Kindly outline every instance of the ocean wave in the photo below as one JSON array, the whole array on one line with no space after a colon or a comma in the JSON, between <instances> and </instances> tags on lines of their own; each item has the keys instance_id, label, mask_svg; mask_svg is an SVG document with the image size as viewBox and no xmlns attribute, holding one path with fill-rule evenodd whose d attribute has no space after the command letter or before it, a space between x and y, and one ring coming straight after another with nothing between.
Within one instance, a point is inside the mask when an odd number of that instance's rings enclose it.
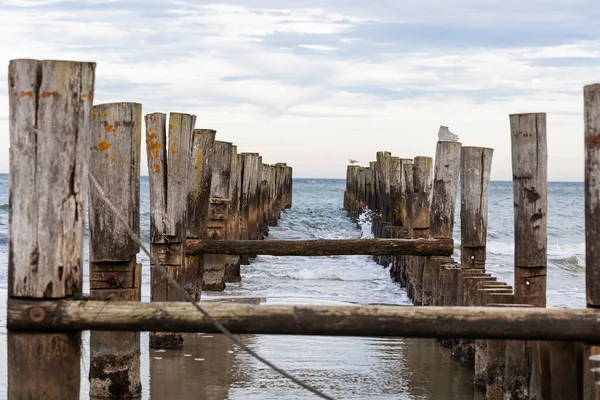
<instances>
[{"instance_id":1,"label":"ocean wave","mask_svg":"<svg viewBox=\"0 0 600 400\"><path fill-rule=\"evenodd\" d=\"M358 223L361 233L361 238L365 239L366 238L373 238L372 227L372 212L369 208L365 208L365 210L359 215L359 219Z\"/></svg>"},{"instance_id":2,"label":"ocean wave","mask_svg":"<svg viewBox=\"0 0 600 400\"><path fill-rule=\"evenodd\" d=\"M382 274L366 269L337 270L333 269L321 269L306 268L302 269L289 271L279 276L285 278L299 280L321 280L344 281L359 281L380 280L386 278Z\"/></svg>"},{"instance_id":3,"label":"ocean wave","mask_svg":"<svg viewBox=\"0 0 600 400\"><path fill-rule=\"evenodd\" d=\"M549 262L558 266L562 269L572 272L576 272L577 273L581 272L585 272L585 260L583 256L568 256L570 257L558 258L549 257Z\"/></svg>"},{"instance_id":4,"label":"ocean wave","mask_svg":"<svg viewBox=\"0 0 600 400\"><path fill-rule=\"evenodd\" d=\"M0 211L8 211L9 207L9 205L7 204L0 204Z\"/></svg>"},{"instance_id":5,"label":"ocean wave","mask_svg":"<svg viewBox=\"0 0 600 400\"><path fill-rule=\"evenodd\" d=\"M585 255L585 242L581 243L553 244L547 246L547 251L548 257L561 258L581 255ZM488 253L496 255L503 255L510 256L514 255L514 242L495 242L493 241L488 243L486 247Z\"/></svg>"}]
</instances>

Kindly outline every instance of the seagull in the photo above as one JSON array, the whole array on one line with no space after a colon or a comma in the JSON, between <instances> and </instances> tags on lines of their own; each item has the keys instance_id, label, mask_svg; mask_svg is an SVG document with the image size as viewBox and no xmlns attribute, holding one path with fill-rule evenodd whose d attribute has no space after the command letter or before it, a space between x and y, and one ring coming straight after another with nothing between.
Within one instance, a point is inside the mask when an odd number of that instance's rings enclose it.
<instances>
[{"instance_id":1,"label":"seagull","mask_svg":"<svg viewBox=\"0 0 600 400\"><path fill-rule=\"evenodd\" d=\"M440 128L438 134L438 141L445 142L457 142L459 139L458 135L455 134L450 131L447 126L440 126Z\"/></svg>"},{"instance_id":2,"label":"seagull","mask_svg":"<svg viewBox=\"0 0 600 400\"><path fill-rule=\"evenodd\" d=\"M350 164L355 164L359 162L358 160L350 159L348 160Z\"/></svg>"}]
</instances>

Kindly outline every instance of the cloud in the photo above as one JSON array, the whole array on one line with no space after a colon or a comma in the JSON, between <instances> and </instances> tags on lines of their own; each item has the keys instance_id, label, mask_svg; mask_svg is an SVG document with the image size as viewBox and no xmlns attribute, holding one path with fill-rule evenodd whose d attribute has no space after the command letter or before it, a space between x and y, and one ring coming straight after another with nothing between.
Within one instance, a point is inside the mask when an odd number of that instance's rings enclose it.
<instances>
[{"instance_id":1,"label":"cloud","mask_svg":"<svg viewBox=\"0 0 600 400\"><path fill-rule=\"evenodd\" d=\"M18 57L97 61L95 102L132 101L143 103L144 113L177 111L197 114L197 126L218 129L218 139L237 142L239 151L259 151L267 162L288 161L298 177L344 177L348 157L363 160L374 159L376 151L385 149L404 157L433 154L438 125L446 125L459 134L464 144L495 147L492 179L511 179L508 113L539 111L548 112L549 179L582 179L583 151L582 128L582 85L595 82L600 58L600 36L596 29L600 14L593 1L532 0L528 1L423 0L417 3L406 0L382 0L375 2L256 0L221 3L182 1L170 3L159 1L8 1L0 2L0 65ZM8 171L8 98L0 90L0 172Z\"/></svg>"}]
</instances>

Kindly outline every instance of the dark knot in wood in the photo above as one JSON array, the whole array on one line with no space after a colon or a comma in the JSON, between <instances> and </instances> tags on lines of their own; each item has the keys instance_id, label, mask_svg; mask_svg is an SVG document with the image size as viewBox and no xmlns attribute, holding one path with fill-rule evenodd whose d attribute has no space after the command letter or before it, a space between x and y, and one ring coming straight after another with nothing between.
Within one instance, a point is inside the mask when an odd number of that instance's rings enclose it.
<instances>
[{"instance_id":1,"label":"dark knot in wood","mask_svg":"<svg viewBox=\"0 0 600 400\"><path fill-rule=\"evenodd\" d=\"M44 308L39 306L34 306L29 309L28 313L31 320L32 321L37 323L41 322L45 319L46 315L46 312Z\"/></svg>"}]
</instances>

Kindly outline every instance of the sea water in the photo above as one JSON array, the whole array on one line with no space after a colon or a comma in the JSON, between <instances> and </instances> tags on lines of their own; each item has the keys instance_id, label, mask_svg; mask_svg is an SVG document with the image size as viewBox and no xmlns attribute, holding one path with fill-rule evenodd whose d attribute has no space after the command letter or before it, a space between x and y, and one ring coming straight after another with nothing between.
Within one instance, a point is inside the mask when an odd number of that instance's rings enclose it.
<instances>
[{"instance_id":1,"label":"sea water","mask_svg":"<svg viewBox=\"0 0 600 400\"><path fill-rule=\"evenodd\" d=\"M270 335L239 335L243 342L281 367L336 398L409 399L434 399L441 398L472 399L478 397L472 386L472 371L453 358L433 340L392 338L348 338ZM199 333L186 335L184 349L176 351L148 349L148 333L142 333L142 372L143 398L162 399L248 399L315 398L250 357L222 336ZM252 299L265 304L388 304L411 305L404 290L390 280L388 269L376 264L367 256L296 257L259 256L249 266L242 266L242 282L228 284L224 293L203 293L203 300L219 300L225 298ZM550 182L548 194L548 307L585 307L584 220L583 183ZM269 239L331 239L371 237L370 222L364 218L357 224L346 217L342 207L345 180L295 179L293 183L293 207L283 213L278 226L271 228ZM492 182L490 186L486 269L508 283L513 284L513 207L511 182ZM0 175L0 389L0 400L6 397L6 309L8 249L8 175ZM141 184L141 236L146 244L149 239L149 203L148 180L143 176ZM84 347L82 353L82 398L88 398L87 373L89 369L89 333L84 333ZM149 301L149 259L141 253L137 259L143 263L142 301ZM460 253L460 201L458 201L455 222L455 258ZM87 239L85 253L84 291L88 293L87 272Z\"/></svg>"}]
</instances>

